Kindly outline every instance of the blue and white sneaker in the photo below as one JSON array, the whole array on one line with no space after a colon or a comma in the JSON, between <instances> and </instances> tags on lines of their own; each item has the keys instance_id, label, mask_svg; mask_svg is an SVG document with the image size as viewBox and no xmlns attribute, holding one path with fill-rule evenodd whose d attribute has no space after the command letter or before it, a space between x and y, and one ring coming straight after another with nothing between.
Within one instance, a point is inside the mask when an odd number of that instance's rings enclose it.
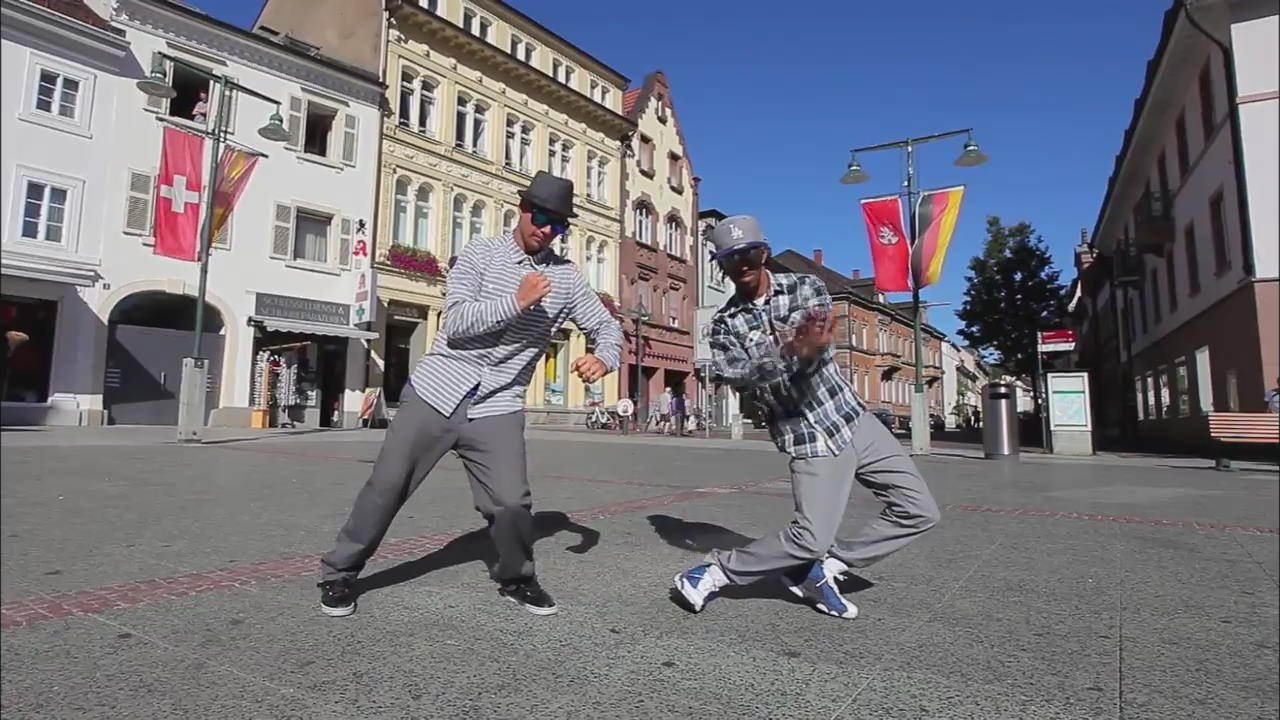
<instances>
[{"instance_id":1,"label":"blue and white sneaker","mask_svg":"<svg viewBox=\"0 0 1280 720\"><path fill-rule=\"evenodd\" d=\"M719 567L713 564L703 564L691 568L675 576L673 585L677 598L686 609L695 613L700 612L713 594L730 582Z\"/></svg>"},{"instance_id":2,"label":"blue and white sneaker","mask_svg":"<svg viewBox=\"0 0 1280 720\"><path fill-rule=\"evenodd\" d=\"M845 619L855 619L858 614L857 606L840 594L835 580L843 571L842 564L832 558L827 558L788 572L783 575L784 584L796 596L810 603L821 612Z\"/></svg>"}]
</instances>

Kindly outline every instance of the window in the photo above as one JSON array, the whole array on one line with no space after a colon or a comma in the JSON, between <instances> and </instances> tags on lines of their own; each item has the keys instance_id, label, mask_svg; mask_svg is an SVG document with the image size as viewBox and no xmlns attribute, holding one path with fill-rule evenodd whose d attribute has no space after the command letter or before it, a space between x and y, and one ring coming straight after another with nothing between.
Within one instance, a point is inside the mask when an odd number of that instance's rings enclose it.
<instances>
[{"instance_id":1,"label":"window","mask_svg":"<svg viewBox=\"0 0 1280 720\"><path fill-rule=\"evenodd\" d=\"M472 205L470 211L469 236L467 240L473 240L482 237L486 234L484 218L485 206L483 202L477 200Z\"/></svg>"},{"instance_id":2,"label":"window","mask_svg":"<svg viewBox=\"0 0 1280 720\"><path fill-rule=\"evenodd\" d=\"M1149 404L1146 389L1146 379L1141 377L1136 377L1134 381L1135 385L1135 394L1137 398L1137 419L1141 421L1146 419L1149 415Z\"/></svg>"},{"instance_id":3,"label":"window","mask_svg":"<svg viewBox=\"0 0 1280 720\"><path fill-rule=\"evenodd\" d=\"M450 257L459 256L465 243L465 234L467 218L467 198L460 194L453 197L452 220L450 240Z\"/></svg>"},{"instance_id":4,"label":"window","mask_svg":"<svg viewBox=\"0 0 1280 720\"><path fill-rule=\"evenodd\" d=\"M409 195L410 181L408 177L398 177L395 183L393 218L393 224L392 245L408 246L409 219Z\"/></svg>"},{"instance_id":5,"label":"window","mask_svg":"<svg viewBox=\"0 0 1280 720\"><path fill-rule=\"evenodd\" d=\"M553 58L551 63L552 75L555 79L562 83L570 86L574 85L576 69L569 63L559 58Z\"/></svg>"},{"instance_id":6,"label":"window","mask_svg":"<svg viewBox=\"0 0 1280 720\"><path fill-rule=\"evenodd\" d=\"M670 187L678 191L683 191L683 175L681 161L681 156L675 153L668 154L668 183Z\"/></svg>"},{"instance_id":7,"label":"window","mask_svg":"<svg viewBox=\"0 0 1280 720\"><path fill-rule=\"evenodd\" d=\"M635 207L634 214L635 235L636 241L648 245L653 245L653 214L650 208L644 204L640 204Z\"/></svg>"},{"instance_id":8,"label":"window","mask_svg":"<svg viewBox=\"0 0 1280 720\"><path fill-rule=\"evenodd\" d=\"M329 233L333 217L301 209L295 212L293 260L321 264L328 264Z\"/></svg>"},{"instance_id":9,"label":"window","mask_svg":"<svg viewBox=\"0 0 1280 720\"><path fill-rule=\"evenodd\" d=\"M1199 74L1198 79L1201 121L1205 144L1209 142L1216 124L1211 64L1207 59Z\"/></svg>"},{"instance_id":10,"label":"window","mask_svg":"<svg viewBox=\"0 0 1280 720\"><path fill-rule=\"evenodd\" d=\"M455 144L458 148L463 149L483 157L487 157L487 106L463 94L459 94L457 98L455 133Z\"/></svg>"},{"instance_id":11,"label":"window","mask_svg":"<svg viewBox=\"0 0 1280 720\"><path fill-rule=\"evenodd\" d=\"M1176 313L1178 306L1178 294L1175 258L1171 248L1165 257L1165 270L1169 310L1170 314Z\"/></svg>"},{"instance_id":12,"label":"window","mask_svg":"<svg viewBox=\"0 0 1280 720\"><path fill-rule=\"evenodd\" d=\"M428 136L434 136L436 124L436 82L424 77L419 78L412 70L404 70L401 75L398 122L400 126Z\"/></svg>"},{"instance_id":13,"label":"window","mask_svg":"<svg viewBox=\"0 0 1280 720\"><path fill-rule=\"evenodd\" d=\"M595 78L591 78L589 82L589 96L594 100L607 107L610 105L610 88Z\"/></svg>"},{"instance_id":14,"label":"window","mask_svg":"<svg viewBox=\"0 0 1280 720\"><path fill-rule=\"evenodd\" d=\"M1141 330L1144 335L1149 331L1148 323L1147 298L1147 289L1144 285L1139 287L1138 295L1139 305L1139 315Z\"/></svg>"},{"instance_id":15,"label":"window","mask_svg":"<svg viewBox=\"0 0 1280 720\"><path fill-rule=\"evenodd\" d=\"M1213 410L1213 389L1211 373L1209 348L1205 346L1197 349L1195 353L1197 394L1200 414L1207 414Z\"/></svg>"},{"instance_id":16,"label":"window","mask_svg":"<svg viewBox=\"0 0 1280 720\"><path fill-rule=\"evenodd\" d=\"M1190 398L1188 382L1188 369L1185 359L1181 359L1174 365L1174 388L1176 413L1178 417L1188 417L1190 413Z\"/></svg>"},{"instance_id":17,"label":"window","mask_svg":"<svg viewBox=\"0 0 1280 720\"><path fill-rule=\"evenodd\" d=\"M1188 223L1184 230L1184 247L1188 280L1189 295L1193 297L1199 294L1200 286L1197 240L1193 223Z\"/></svg>"},{"instance_id":18,"label":"window","mask_svg":"<svg viewBox=\"0 0 1280 720\"><path fill-rule=\"evenodd\" d=\"M356 164L359 129L358 117L350 113L340 111L336 108L316 99L290 95L288 102L287 128L290 136L285 147L301 152L305 155L339 161L345 165L352 166Z\"/></svg>"},{"instance_id":19,"label":"window","mask_svg":"<svg viewBox=\"0 0 1280 720\"><path fill-rule=\"evenodd\" d=\"M0 297L0 324L5 330L26 333L28 340L14 348L5 366L3 402L43 403L48 401L58 310L58 303L52 300L4 295Z\"/></svg>"},{"instance_id":20,"label":"window","mask_svg":"<svg viewBox=\"0 0 1280 720\"><path fill-rule=\"evenodd\" d=\"M1156 268L1151 268L1149 275L1151 287L1150 295L1153 321L1157 326L1162 320L1162 309L1160 293L1160 285L1158 271Z\"/></svg>"},{"instance_id":21,"label":"window","mask_svg":"<svg viewBox=\"0 0 1280 720\"><path fill-rule=\"evenodd\" d=\"M600 156L597 161L595 182L594 198L602 202L608 202L609 198L609 162L607 158Z\"/></svg>"},{"instance_id":22,"label":"window","mask_svg":"<svg viewBox=\"0 0 1280 720\"><path fill-rule=\"evenodd\" d=\"M654 144L653 140L645 136L641 135L639 140L640 146L637 156L637 166L641 171L650 175L654 174Z\"/></svg>"},{"instance_id":23,"label":"window","mask_svg":"<svg viewBox=\"0 0 1280 720\"><path fill-rule=\"evenodd\" d=\"M557 135L551 134L548 141L547 172L559 177L572 180L573 176L572 160L573 162L573 142L561 138Z\"/></svg>"},{"instance_id":24,"label":"window","mask_svg":"<svg viewBox=\"0 0 1280 720\"><path fill-rule=\"evenodd\" d=\"M573 146L571 142L567 141L563 141L561 145L560 158L560 168L559 177L572 180L574 179L573 162Z\"/></svg>"},{"instance_id":25,"label":"window","mask_svg":"<svg viewBox=\"0 0 1280 720\"><path fill-rule=\"evenodd\" d=\"M1157 175L1160 191L1167 194L1170 188L1169 181L1166 152L1162 150L1157 161Z\"/></svg>"},{"instance_id":26,"label":"window","mask_svg":"<svg viewBox=\"0 0 1280 720\"><path fill-rule=\"evenodd\" d=\"M506 133L504 151L504 166L528 174L532 175L532 149L533 125L514 116L508 116L506 123Z\"/></svg>"},{"instance_id":27,"label":"window","mask_svg":"<svg viewBox=\"0 0 1280 720\"><path fill-rule=\"evenodd\" d=\"M414 205L414 239L413 246L418 249L427 250L432 249L432 234L431 226L432 204L432 191L430 185L422 184L418 188L415 194Z\"/></svg>"},{"instance_id":28,"label":"window","mask_svg":"<svg viewBox=\"0 0 1280 720\"><path fill-rule=\"evenodd\" d=\"M94 84L94 75L77 66L71 65L33 53L31 57L26 80L26 96L19 114L21 118L43 126L88 137Z\"/></svg>"},{"instance_id":29,"label":"window","mask_svg":"<svg viewBox=\"0 0 1280 720\"><path fill-rule=\"evenodd\" d=\"M1187 131L1185 109L1180 111L1175 124L1175 134L1176 148L1179 165L1179 171L1180 177L1185 177L1190 170L1190 158Z\"/></svg>"},{"instance_id":30,"label":"window","mask_svg":"<svg viewBox=\"0 0 1280 720\"><path fill-rule=\"evenodd\" d=\"M429 11L435 13L439 14L439 0L418 0L418 5Z\"/></svg>"},{"instance_id":31,"label":"window","mask_svg":"<svg viewBox=\"0 0 1280 720\"><path fill-rule=\"evenodd\" d=\"M1233 369L1225 371L1227 398L1227 412L1238 412L1240 407L1239 402L1238 379L1236 371Z\"/></svg>"},{"instance_id":32,"label":"window","mask_svg":"<svg viewBox=\"0 0 1280 720\"><path fill-rule=\"evenodd\" d=\"M77 79L46 69L40 69L35 106L36 111L72 120L76 119L79 105L81 81Z\"/></svg>"},{"instance_id":33,"label":"window","mask_svg":"<svg viewBox=\"0 0 1280 720\"><path fill-rule=\"evenodd\" d=\"M680 307L681 305L679 296L672 290L667 293L668 298L666 303L667 307L667 316L666 320L669 327L680 327Z\"/></svg>"},{"instance_id":34,"label":"window","mask_svg":"<svg viewBox=\"0 0 1280 720\"><path fill-rule=\"evenodd\" d=\"M70 192L68 188L41 181L29 179L25 182L21 220L21 238L63 246L66 238L65 229Z\"/></svg>"},{"instance_id":35,"label":"window","mask_svg":"<svg viewBox=\"0 0 1280 720\"><path fill-rule=\"evenodd\" d=\"M595 238L589 235L584 244L584 250L582 271L589 286L594 289L598 289L594 270L595 266Z\"/></svg>"},{"instance_id":36,"label":"window","mask_svg":"<svg viewBox=\"0 0 1280 720\"><path fill-rule=\"evenodd\" d=\"M513 32L510 41L510 54L522 61L531 65L535 63L536 47L532 42Z\"/></svg>"},{"instance_id":37,"label":"window","mask_svg":"<svg viewBox=\"0 0 1280 720\"><path fill-rule=\"evenodd\" d=\"M1231 264L1226 234L1224 204L1223 194L1220 190L1211 197L1209 202L1210 210L1210 228L1212 235L1215 265L1215 274L1220 275L1230 269Z\"/></svg>"},{"instance_id":38,"label":"window","mask_svg":"<svg viewBox=\"0 0 1280 720\"><path fill-rule=\"evenodd\" d=\"M683 228L679 218L673 216L667 218L665 225L665 248L667 252L678 257L683 257Z\"/></svg>"},{"instance_id":39,"label":"window","mask_svg":"<svg viewBox=\"0 0 1280 720\"><path fill-rule=\"evenodd\" d=\"M403 127L412 127L412 115L415 104L416 94L416 78L412 72L406 70L401 73L400 91L398 115L398 124Z\"/></svg>"},{"instance_id":40,"label":"window","mask_svg":"<svg viewBox=\"0 0 1280 720\"><path fill-rule=\"evenodd\" d=\"M502 224L502 229L504 236L509 235L513 233L517 223L517 211L508 209L503 213Z\"/></svg>"},{"instance_id":41,"label":"window","mask_svg":"<svg viewBox=\"0 0 1280 720\"><path fill-rule=\"evenodd\" d=\"M478 14L474 9L468 8L464 8L462 26L465 31L485 41L489 41L491 36L493 23L490 19Z\"/></svg>"},{"instance_id":42,"label":"window","mask_svg":"<svg viewBox=\"0 0 1280 720\"><path fill-rule=\"evenodd\" d=\"M598 240L596 244L595 255L595 262L593 271L594 279L593 287L600 291L608 291L611 284L608 281L607 264L608 257L607 245L604 240Z\"/></svg>"},{"instance_id":43,"label":"window","mask_svg":"<svg viewBox=\"0 0 1280 720\"><path fill-rule=\"evenodd\" d=\"M418 94L418 104L417 131L425 135L434 136L436 125L436 84L426 78L422 78L419 83Z\"/></svg>"}]
</instances>

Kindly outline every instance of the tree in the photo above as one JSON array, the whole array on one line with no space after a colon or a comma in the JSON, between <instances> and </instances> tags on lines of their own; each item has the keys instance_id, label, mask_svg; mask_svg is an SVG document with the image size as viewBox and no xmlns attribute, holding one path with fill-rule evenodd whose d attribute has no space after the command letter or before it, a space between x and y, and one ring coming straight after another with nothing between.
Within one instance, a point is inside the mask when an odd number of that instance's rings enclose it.
<instances>
[{"instance_id":1,"label":"tree","mask_svg":"<svg viewBox=\"0 0 1280 720\"><path fill-rule=\"evenodd\" d=\"M1067 299L1060 275L1043 240L1029 223L1023 221L1011 226L1003 226L997 216L989 216L983 252L970 260L964 301L956 316L965 324L957 333L989 360L1022 377L1034 377L1036 369L1037 331L1059 327L1066 315Z\"/></svg>"}]
</instances>

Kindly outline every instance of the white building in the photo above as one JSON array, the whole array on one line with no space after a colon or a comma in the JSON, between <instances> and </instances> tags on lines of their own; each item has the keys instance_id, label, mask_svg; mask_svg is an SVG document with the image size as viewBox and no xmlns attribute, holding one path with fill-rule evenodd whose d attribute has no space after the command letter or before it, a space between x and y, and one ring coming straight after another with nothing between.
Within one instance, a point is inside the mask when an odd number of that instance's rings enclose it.
<instances>
[{"instance_id":1,"label":"white building","mask_svg":"<svg viewBox=\"0 0 1280 720\"><path fill-rule=\"evenodd\" d=\"M711 259L711 245L705 238L710 229L727 216L714 208L698 212L698 242L700 249L697 253L698 262L697 275L699 285L696 315L695 363L700 391L700 405L705 403L701 398L710 398L710 408L709 421L717 426L726 426L735 421L741 413L739 397L737 392L725 385L707 384L704 369L710 362L709 331L712 318L733 293L733 287L716 262Z\"/></svg>"},{"instance_id":2,"label":"white building","mask_svg":"<svg viewBox=\"0 0 1280 720\"><path fill-rule=\"evenodd\" d=\"M1093 247L1112 264L1110 288L1097 310L1118 319L1120 364L1126 389L1126 414L1145 443L1186 450L1207 443L1207 426L1202 416L1210 412L1264 412L1266 391L1280 374L1280 137L1280 17L1275 0L1202 0L1192 3L1175 2L1169 8L1129 126L1125 132L1093 234Z\"/></svg>"},{"instance_id":3,"label":"white building","mask_svg":"<svg viewBox=\"0 0 1280 720\"><path fill-rule=\"evenodd\" d=\"M976 410L982 410L982 389L988 379L983 365L972 349L959 346L946 339L941 342L943 370L942 388L943 396L943 414L948 429L965 427L965 420Z\"/></svg>"},{"instance_id":4,"label":"white building","mask_svg":"<svg viewBox=\"0 0 1280 720\"><path fill-rule=\"evenodd\" d=\"M5 330L17 329L32 337L15 355L4 405L6 422L62 424L174 424L181 359L192 353L198 264L155 255L151 230L156 193L182 190L155 186L164 126L208 129L219 111L212 84L188 65L222 76L278 101L292 139L280 145L256 134L277 107L246 94L235 94L225 109L230 140L263 156L210 255L203 353L211 365L208 401L211 424L248 425L254 400L256 357L266 350L282 368L275 421L329 426L353 423L363 393L366 352L368 305L356 302L358 283L373 280L366 258L357 257L373 231L381 83L376 77L313 54L305 47L255 35L168 0L121 0L110 23L77 21L18 0L4 0L3 78L6 90L3 105L5 219L3 249ZM168 101L147 97L135 85L156 62L178 94ZM205 122L194 119L200 92L210 101ZM205 175L212 143L205 141ZM69 33L83 41L74 45L65 40Z\"/></svg>"}]
</instances>

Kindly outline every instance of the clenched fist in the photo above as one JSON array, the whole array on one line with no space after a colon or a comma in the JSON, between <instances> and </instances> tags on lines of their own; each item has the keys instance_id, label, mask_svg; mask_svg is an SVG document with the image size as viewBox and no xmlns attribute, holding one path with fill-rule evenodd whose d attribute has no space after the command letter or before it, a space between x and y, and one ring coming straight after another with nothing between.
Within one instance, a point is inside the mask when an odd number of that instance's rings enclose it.
<instances>
[{"instance_id":1,"label":"clenched fist","mask_svg":"<svg viewBox=\"0 0 1280 720\"><path fill-rule=\"evenodd\" d=\"M571 366L572 371L586 383L594 383L608 373L608 369L604 362L592 354L587 354L576 359Z\"/></svg>"},{"instance_id":2,"label":"clenched fist","mask_svg":"<svg viewBox=\"0 0 1280 720\"><path fill-rule=\"evenodd\" d=\"M546 275L540 272L525 274L516 292L516 301L521 311L527 310L537 304L551 292L551 284Z\"/></svg>"}]
</instances>

